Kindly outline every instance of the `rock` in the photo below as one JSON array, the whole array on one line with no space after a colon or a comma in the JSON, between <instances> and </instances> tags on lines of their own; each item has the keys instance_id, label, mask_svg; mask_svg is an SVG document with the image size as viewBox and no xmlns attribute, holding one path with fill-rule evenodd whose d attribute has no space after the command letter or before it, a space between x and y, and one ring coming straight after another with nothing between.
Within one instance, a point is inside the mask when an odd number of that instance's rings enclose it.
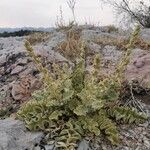
<instances>
[{"instance_id":1,"label":"rock","mask_svg":"<svg viewBox=\"0 0 150 150\"><path fill-rule=\"evenodd\" d=\"M7 59L6 61L6 57L7 56L4 55L0 56L0 67L4 65L5 62L6 64Z\"/></svg>"},{"instance_id":2,"label":"rock","mask_svg":"<svg viewBox=\"0 0 150 150\"><path fill-rule=\"evenodd\" d=\"M146 51L139 49L135 49L133 52L132 56L130 60L131 60L128 66L127 65L127 69L125 73L126 78L128 81L133 80L137 80L141 85L142 86L146 88L150 88L150 53Z\"/></svg>"},{"instance_id":3,"label":"rock","mask_svg":"<svg viewBox=\"0 0 150 150\"><path fill-rule=\"evenodd\" d=\"M109 38L113 39L111 38L119 39L126 39L129 37L127 36L126 36L114 33L110 33L104 32L101 30L90 30L86 29L85 31L85 28L82 32L81 37L83 40L90 41L94 39Z\"/></svg>"},{"instance_id":4,"label":"rock","mask_svg":"<svg viewBox=\"0 0 150 150\"><path fill-rule=\"evenodd\" d=\"M79 144L79 145L77 150L89 150L89 145L87 141L86 140L82 140Z\"/></svg>"},{"instance_id":5,"label":"rock","mask_svg":"<svg viewBox=\"0 0 150 150\"><path fill-rule=\"evenodd\" d=\"M150 29L148 28L143 29L141 30L141 34L140 34L142 39L143 39L148 42L150 42Z\"/></svg>"},{"instance_id":6,"label":"rock","mask_svg":"<svg viewBox=\"0 0 150 150\"><path fill-rule=\"evenodd\" d=\"M112 62L116 64L117 64L123 53L122 51L117 50L117 47L115 46L110 46L109 45L105 46L102 50L102 54L105 60L111 61Z\"/></svg>"},{"instance_id":7,"label":"rock","mask_svg":"<svg viewBox=\"0 0 150 150\"><path fill-rule=\"evenodd\" d=\"M22 66L17 66L11 71L11 75L18 74L24 70L24 67Z\"/></svg>"},{"instance_id":8,"label":"rock","mask_svg":"<svg viewBox=\"0 0 150 150\"><path fill-rule=\"evenodd\" d=\"M42 84L41 83L39 80L30 75L23 77L19 80L21 81L17 81L13 83L12 84L12 88L11 93L13 98L18 101L18 100L23 102L24 101L30 98L32 91L33 93L35 89L36 90L40 88Z\"/></svg>"},{"instance_id":9,"label":"rock","mask_svg":"<svg viewBox=\"0 0 150 150\"><path fill-rule=\"evenodd\" d=\"M54 145L47 145L43 146L45 149L46 150L54 150Z\"/></svg>"},{"instance_id":10,"label":"rock","mask_svg":"<svg viewBox=\"0 0 150 150\"><path fill-rule=\"evenodd\" d=\"M43 133L37 132L38 133L33 133L29 132L26 130L24 125L23 122L9 118L10 119L0 120L0 150L33 150L33 149L35 146L35 144L39 144L43 136Z\"/></svg>"},{"instance_id":11,"label":"rock","mask_svg":"<svg viewBox=\"0 0 150 150\"><path fill-rule=\"evenodd\" d=\"M101 48L101 46L97 44L93 43L95 42L90 42L89 41L88 46L90 50L90 52L94 53L92 54L100 52Z\"/></svg>"},{"instance_id":12,"label":"rock","mask_svg":"<svg viewBox=\"0 0 150 150\"><path fill-rule=\"evenodd\" d=\"M27 64L28 63L28 59L26 58L19 58L17 61L17 65L23 66Z\"/></svg>"},{"instance_id":13,"label":"rock","mask_svg":"<svg viewBox=\"0 0 150 150\"><path fill-rule=\"evenodd\" d=\"M149 149L150 149L150 139L144 138L143 141L144 141L144 145Z\"/></svg>"}]
</instances>

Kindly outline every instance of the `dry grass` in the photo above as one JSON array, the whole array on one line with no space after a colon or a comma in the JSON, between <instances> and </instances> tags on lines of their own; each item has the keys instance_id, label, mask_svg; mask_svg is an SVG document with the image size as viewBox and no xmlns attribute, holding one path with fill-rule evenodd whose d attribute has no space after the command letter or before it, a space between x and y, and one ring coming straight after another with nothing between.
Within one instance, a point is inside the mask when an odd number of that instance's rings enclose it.
<instances>
[{"instance_id":1,"label":"dry grass","mask_svg":"<svg viewBox=\"0 0 150 150\"><path fill-rule=\"evenodd\" d=\"M29 41L31 45L35 45L40 43L45 42L50 38L50 33L42 32L35 32L37 33L33 33L28 37L25 39Z\"/></svg>"},{"instance_id":2,"label":"dry grass","mask_svg":"<svg viewBox=\"0 0 150 150\"><path fill-rule=\"evenodd\" d=\"M121 50L126 48L126 44L128 43L127 40L126 40L119 38L105 37L99 37L101 38L96 38L92 40L93 42L99 45L105 46L108 45L113 46L117 46L117 48L121 49Z\"/></svg>"},{"instance_id":3,"label":"dry grass","mask_svg":"<svg viewBox=\"0 0 150 150\"><path fill-rule=\"evenodd\" d=\"M93 40L92 41L97 44L99 45L106 46L106 45L115 46L119 49L121 50L125 50L129 40L127 39L120 38L106 37L102 37L100 38L96 38ZM145 50L150 50L150 42L147 42L142 39L143 38L138 38L137 42L134 44L134 48L139 48Z\"/></svg>"},{"instance_id":4,"label":"dry grass","mask_svg":"<svg viewBox=\"0 0 150 150\"><path fill-rule=\"evenodd\" d=\"M150 41L148 42L149 41L145 41L141 38L140 37L136 43L135 42L135 47L140 48L146 50L150 50Z\"/></svg>"},{"instance_id":5,"label":"dry grass","mask_svg":"<svg viewBox=\"0 0 150 150\"><path fill-rule=\"evenodd\" d=\"M62 23L61 21L57 21L55 25L56 25L56 29L57 31L61 31L68 32L66 31L73 29L71 28L77 27L77 24L74 23L74 21L67 23Z\"/></svg>"},{"instance_id":6,"label":"dry grass","mask_svg":"<svg viewBox=\"0 0 150 150\"><path fill-rule=\"evenodd\" d=\"M66 38L67 36L66 40L61 43L57 46L56 50L63 54L65 57L71 60L75 60L75 58L79 56L81 49L81 45L82 45L80 41L80 38L81 34L80 36L81 31L79 30L71 29L67 31L66 32Z\"/></svg>"}]
</instances>

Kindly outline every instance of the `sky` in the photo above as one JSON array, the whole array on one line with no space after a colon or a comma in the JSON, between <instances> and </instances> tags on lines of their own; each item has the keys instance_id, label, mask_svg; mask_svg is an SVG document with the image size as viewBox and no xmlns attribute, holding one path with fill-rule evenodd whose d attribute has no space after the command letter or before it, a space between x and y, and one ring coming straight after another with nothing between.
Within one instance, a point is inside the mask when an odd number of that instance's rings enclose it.
<instances>
[{"instance_id":1,"label":"sky","mask_svg":"<svg viewBox=\"0 0 150 150\"><path fill-rule=\"evenodd\" d=\"M72 15L70 10L67 4L67 0L0 0L0 27L51 27L55 26L55 25L57 18L57 16L60 16L60 6L62 7L63 15L66 22L72 19ZM102 25L106 25L113 24L115 21L112 11L112 9L107 6L102 6L99 0L77 0L75 12L77 20L80 24L84 24L86 22L91 24Z\"/></svg>"}]
</instances>

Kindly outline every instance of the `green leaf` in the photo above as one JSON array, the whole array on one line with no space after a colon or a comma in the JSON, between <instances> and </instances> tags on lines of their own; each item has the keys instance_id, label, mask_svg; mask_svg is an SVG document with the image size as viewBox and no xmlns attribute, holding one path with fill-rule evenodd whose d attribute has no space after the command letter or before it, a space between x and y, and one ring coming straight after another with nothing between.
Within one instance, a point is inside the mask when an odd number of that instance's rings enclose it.
<instances>
[{"instance_id":1,"label":"green leaf","mask_svg":"<svg viewBox=\"0 0 150 150\"><path fill-rule=\"evenodd\" d=\"M86 106L80 105L77 107L76 108L74 111L75 114L79 116L86 116L87 112L88 114L88 108L87 110Z\"/></svg>"}]
</instances>

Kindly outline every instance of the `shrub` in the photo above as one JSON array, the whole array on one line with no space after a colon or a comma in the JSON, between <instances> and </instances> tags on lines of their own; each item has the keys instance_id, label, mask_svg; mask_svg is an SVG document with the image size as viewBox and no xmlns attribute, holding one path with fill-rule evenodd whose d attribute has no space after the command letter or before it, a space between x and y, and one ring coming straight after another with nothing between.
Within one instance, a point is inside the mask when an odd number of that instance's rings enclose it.
<instances>
[{"instance_id":1,"label":"shrub","mask_svg":"<svg viewBox=\"0 0 150 150\"><path fill-rule=\"evenodd\" d=\"M124 106L120 103L119 98L122 85L123 77L123 73L129 61L129 57L131 52L132 47L136 41L139 30L139 28L137 28L129 42L127 51L121 61L118 65L115 73L110 76L105 78L98 81L97 76L99 73L100 59L99 55L96 55L93 66L95 70L88 74L85 73L85 59L84 44L82 43L81 49L80 60L72 71L65 67L61 69L54 63L55 75L51 73L46 69L42 67L39 58L36 57L32 48L27 41L25 45L29 53L37 64L38 68L43 74L43 80L45 84L45 88L41 91L35 94L33 99L27 103L20 109L18 113L18 117L26 123L26 127L30 130L37 131L43 131L49 134L51 138L55 139L56 143L56 147L63 149L69 150L73 150L77 147L77 143L82 137L90 135L99 136L104 133L108 140L113 144L119 144L119 139L117 127L115 123L115 119L117 122L132 123L136 123L143 122L146 118L145 114L140 114L135 110Z\"/></svg>"}]
</instances>

